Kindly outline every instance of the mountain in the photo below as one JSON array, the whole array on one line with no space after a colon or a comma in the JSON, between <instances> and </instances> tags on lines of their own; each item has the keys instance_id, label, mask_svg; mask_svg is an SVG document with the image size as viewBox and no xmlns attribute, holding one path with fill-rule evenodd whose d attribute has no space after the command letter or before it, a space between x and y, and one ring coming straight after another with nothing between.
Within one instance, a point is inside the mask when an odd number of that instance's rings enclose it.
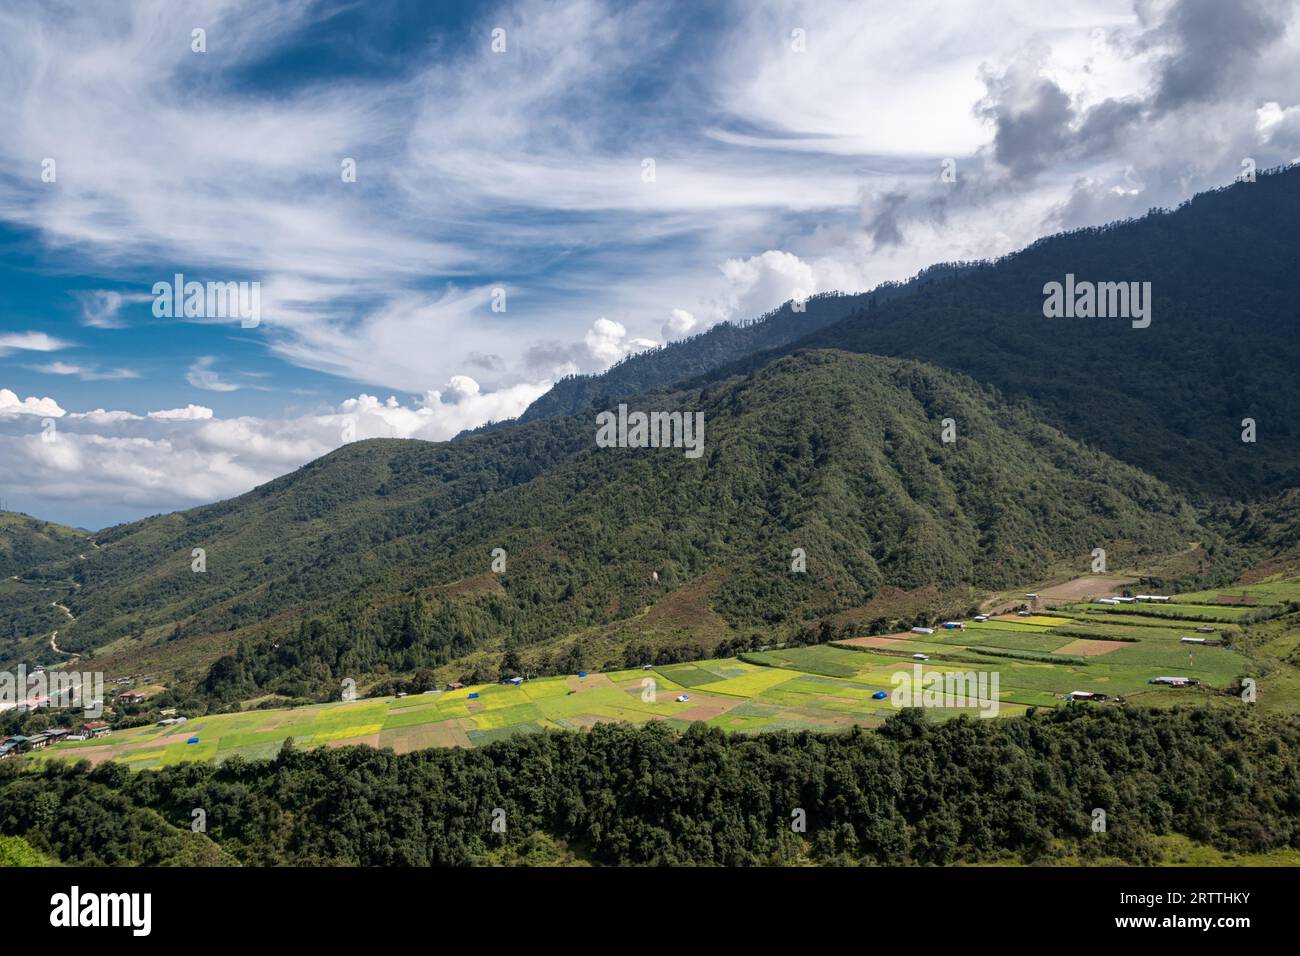
<instances>
[{"instance_id":1,"label":"mountain","mask_svg":"<svg viewBox=\"0 0 1300 956\"><path fill-rule=\"evenodd\" d=\"M0 512L0 577L25 576L35 567L74 561L79 553L87 548L89 536L87 532L12 512Z\"/></svg>"},{"instance_id":2,"label":"mountain","mask_svg":"<svg viewBox=\"0 0 1300 956\"><path fill-rule=\"evenodd\" d=\"M1155 212L1141 219L1049 237L1018 253L840 321L801 340L797 347L831 348L916 359L958 371L995 386L1011 398L1031 400L1046 420L1066 433L1199 497L1261 497L1300 485L1300 391L1291 384L1300 366L1300 237L1293 226L1300 214L1300 166L1198 196L1171 212ZM1149 328L1134 328L1128 319L1044 318L1044 286L1071 273L1080 280L1151 282L1153 312ZM1247 417L1255 421L1255 442L1242 441Z\"/></svg>"},{"instance_id":3,"label":"mountain","mask_svg":"<svg viewBox=\"0 0 1300 956\"><path fill-rule=\"evenodd\" d=\"M750 355L786 346L854 313L909 294L962 273L968 267L960 264L941 264L930 267L906 282L887 282L866 293L848 295L840 293L815 294L802 302L798 310L792 301L750 322L723 322L693 337L632 355L601 374L565 377L530 405L517 421L522 422L612 407L618 400L706 374Z\"/></svg>"},{"instance_id":4,"label":"mountain","mask_svg":"<svg viewBox=\"0 0 1300 956\"><path fill-rule=\"evenodd\" d=\"M1044 420L1080 440L1157 476L1199 499L1269 497L1300 483L1300 391L1290 385L1300 364L1300 238L1293 226L1300 214L1300 167L1289 167L1195 197L1172 211L1155 210L1140 218L1052 236L994 262L946 268L934 282L924 273L891 296L835 296L826 304L850 307L850 313L783 344L757 347L727 363L700 360L706 336L628 360L603 375L563 381L527 409L526 418L571 412L593 403L600 408L635 390L675 381L697 384L743 374L799 349L826 348L915 359L964 373L1016 400L1028 400ZM1152 320L1144 329L1123 318L1045 318L1044 287L1069 275L1083 282L1151 282ZM1242 441L1246 418L1255 420L1255 442Z\"/></svg>"},{"instance_id":5,"label":"mountain","mask_svg":"<svg viewBox=\"0 0 1300 956\"><path fill-rule=\"evenodd\" d=\"M442 444L390 441L355 443L231 501L100 531L84 559L58 546L30 555L27 575L67 584L58 647L129 667L187 671L211 693L320 695L342 676L393 673L463 661L495 662L505 650L541 670L686 649L702 651L755 635L784 639L827 616L869 609L890 594L925 592L930 608L1032 580L1104 547L1114 564L1203 545L1188 576L1220 574L1295 543L1288 531L1300 454L1295 390L1286 385L1297 356L1293 219L1300 210L1300 170L1289 169L1197 198L1172 212L1049 238L994 263L953 269L876 299L818 298L803 312L712 332L559 389L531 418ZM635 409L703 413L707 428L703 456L689 459L680 449L597 448L595 413L627 397ZM1151 324L1137 329L1126 319L1045 318L1044 287L1069 275L1083 281L1152 283ZM818 328L791 344L788 321L808 313ZM1241 419L1256 419L1258 442L1241 442ZM796 548L806 555L807 573L791 573ZM496 548L505 549L505 573L490 569ZM940 440L947 419L957 441Z\"/></svg>"},{"instance_id":6,"label":"mountain","mask_svg":"<svg viewBox=\"0 0 1300 956\"><path fill-rule=\"evenodd\" d=\"M64 651L145 652L153 662L184 660L198 666L242 646L240 653L208 676L208 688L310 695L329 692L340 678L437 666L480 649L514 649L542 669L584 653L614 655L630 640L710 646L741 633L787 633L821 616L864 605L887 588L995 589L1034 579L1062 559L1086 570L1090 550L1104 546L1115 561L1177 550L1205 536L1187 502L1160 482L1073 441L968 379L909 361L808 350L747 375L700 389L651 394L637 407L704 413L704 454L690 459L681 448L596 448L594 418L571 415L442 444L407 441L356 442L235 500L101 531L97 549L76 568L80 588L66 599L76 619L59 638ZM944 417L962 423L956 443L940 440ZM790 571L795 548L806 552L806 574ZM492 573L492 551L506 551L505 573ZM572 639L585 633L597 638L584 652ZM193 571L194 549L202 549L206 571Z\"/></svg>"},{"instance_id":7,"label":"mountain","mask_svg":"<svg viewBox=\"0 0 1300 956\"><path fill-rule=\"evenodd\" d=\"M66 613L58 607L58 599L72 587L70 580L74 565L81 560L79 555L91 549L88 532L44 521L20 513L0 512L0 660L55 659L60 657L49 648L50 635L67 622Z\"/></svg>"}]
</instances>

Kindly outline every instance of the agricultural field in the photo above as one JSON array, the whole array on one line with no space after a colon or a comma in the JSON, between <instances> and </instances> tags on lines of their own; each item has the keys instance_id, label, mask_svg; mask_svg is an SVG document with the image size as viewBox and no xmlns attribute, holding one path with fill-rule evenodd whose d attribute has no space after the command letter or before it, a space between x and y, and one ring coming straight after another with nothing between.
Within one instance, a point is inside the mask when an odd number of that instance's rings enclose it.
<instances>
[{"instance_id":1,"label":"agricultural field","mask_svg":"<svg viewBox=\"0 0 1300 956\"><path fill-rule=\"evenodd\" d=\"M1196 604L1187 599L1158 607L1159 616L1134 615L1130 606L1074 604L1025 618L1009 613L954 629L853 638L827 645L774 648L733 658L530 680L519 685L489 684L442 692L195 718L181 726L124 729L98 740L63 743L33 755L34 759L120 760L133 768L152 768L185 761L272 756L288 738L303 747L363 744L405 752L435 746L473 747L511 734L557 729L585 729L599 722L664 720L680 728L699 721L731 731L822 730L877 726L896 710L892 696L903 674L983 674L989 698L955 708L949 701L929 702L924 711L935 720L960 714L1010 717L1033 707L1063 706L1075 690L1104 694L1111 700L1084 706L1161 705L1182 701L1237 703L1226 691L1258 670L1252 658L1232 646L1240 632L1234 613L1248 610ZM1213 626L1224 647L1181 644L1205 625L1205 612L1228 612ZM1197 678L1201 687L1174 688L1147 683L1156 675ZM1260 585L1260 603L1288 599L1285 585Z\"/></svg>"}]
</instances>

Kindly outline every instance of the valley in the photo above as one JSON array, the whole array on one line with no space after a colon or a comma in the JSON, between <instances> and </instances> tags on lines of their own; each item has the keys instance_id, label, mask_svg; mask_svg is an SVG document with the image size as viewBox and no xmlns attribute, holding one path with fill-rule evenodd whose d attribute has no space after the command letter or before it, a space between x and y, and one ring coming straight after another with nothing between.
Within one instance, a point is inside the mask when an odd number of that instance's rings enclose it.
<instances>
[{"instance_id":1,"label":"valley","mask_svg":"<svg viewBox=\"0 0 1300 956\"><path fill-rule=\"evenodd\" d=\"M1255 625L1272 622L1300 628L1300 577L1172 597L1168 603L1047 603L1046 609L940 624L927 635L912 632L850 637L820 645L771 648L725 658L437 689L310 706L195 717L181 725L143 726L114 731L110 737L53 745L33 756L40 760L115 760L138 771L186 761L269 758L290 741L295 747L365 745L407 752L433 746L475 747L520 733L588 729L599 722L663 722L680 730L697 721L733 732L826 731L877 727L899 710L899 690L915 667L927 673L997 674L994 707L926 705L929 719L1023 715L1029 708L1142 706L1199 705L1241 710L1254 704L1242 701L1242 678L1261 681L1258 694L1267 701L1274 689L1245 637ZM1196 683L1186 686L1153 685L1152 679L1173 676ZM1084 591L1087 577L1056 587L1065 594Z\"/></svg>"}]
</instances>

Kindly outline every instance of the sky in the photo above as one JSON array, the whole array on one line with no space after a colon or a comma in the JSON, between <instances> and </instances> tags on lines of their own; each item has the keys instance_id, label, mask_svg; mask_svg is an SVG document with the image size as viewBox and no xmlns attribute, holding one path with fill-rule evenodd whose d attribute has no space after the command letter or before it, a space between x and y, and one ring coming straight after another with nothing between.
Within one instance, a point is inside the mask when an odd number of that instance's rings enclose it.
<instances>
[{"instance_id":1,"label":"sky","mask_svg":"<svg viewBox=\"0 0 1300 956\"><path fill-rule=\"evenodd\" d=\"M563 375L598 372L629 354L820 291L862 291L938 262L997 257L1053 232L1140 215L1234 180L1248 161L1261 170L1300 158L1300 28L1292 2L1198 0L915 0L906 4L738 0L717 2L216 0L0 2L0 501L4 508L90 529L238 495L356 438L448 439L466 428L516 416ZM175 315L158 304L178 273L184 282L257 284L256 322L202 307Z\"/></svg>"}]
</instances>

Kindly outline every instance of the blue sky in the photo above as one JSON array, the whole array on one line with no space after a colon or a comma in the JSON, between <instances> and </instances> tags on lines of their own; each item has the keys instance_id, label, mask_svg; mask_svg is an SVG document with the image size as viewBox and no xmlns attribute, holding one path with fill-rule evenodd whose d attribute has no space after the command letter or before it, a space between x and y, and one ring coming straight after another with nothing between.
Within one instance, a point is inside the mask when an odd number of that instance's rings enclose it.
<instances>
[{"instance_id":1,"label":"blue sky","mask_svg":"<svg viewBox=\"0 0 1300 956\"><path fill-rule=\"evenodd\" d=\"M0 6L0 342L0 495L9 507L90 528L239 494L354 438L385 436L445 440L464 428L516 415L563 374L598 372L627 354L818 291L865 289L939 261L1001 255L1052 231L1134 215L1232 180L1246 156L1264 169L1300 154L1300 61L1292 5L1270 0L1084 0L1064 10L1028 0L918 2L901 7L845 2L606 3L595 0L477 3L255 1L87 2ZM260 283L261 317L255 329L218 316L155 317L152 287L179 271L192 281Z\"/></svg>"}]
</instances>

